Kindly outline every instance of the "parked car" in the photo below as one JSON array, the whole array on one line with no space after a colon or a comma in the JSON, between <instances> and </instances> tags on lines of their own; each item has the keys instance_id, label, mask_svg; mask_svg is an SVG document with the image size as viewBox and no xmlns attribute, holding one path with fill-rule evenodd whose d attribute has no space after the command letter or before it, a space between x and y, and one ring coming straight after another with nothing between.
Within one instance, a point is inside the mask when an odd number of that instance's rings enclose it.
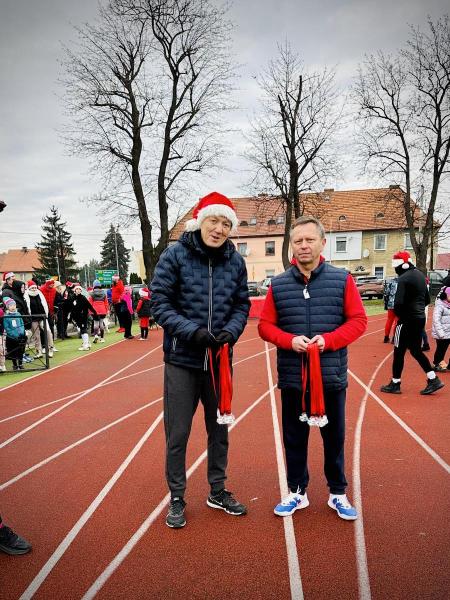
<instances>
[{"instance_id":1,"label":"parked car","mask_svg":"<svg viewBox=\"0 0 450 600\"><path fill-rule=\"evenodd\" d=\"M429 282L429 288L431 299L434 300L439 293L443 285L443 281L447 274L447 270L431 270L428 272Z\"/></svg>"},{"instance_id":2,"label":"parked car","mask_svg":"<svg viewBox=\"0 0 450 600\"><path fill-rule=\"evenodd\" d=\"M375 276L360 276L355 278L355 282L358 290L362 298L366 298L370 299L375 298L383 298L384 292L384 284L383 280Z\"/></svg>"},{"instance_id":3,"label":"parked car","mask_svg":"<svg viewBox=\"0 0 450 600\"><path fill-rule=\"evenodd\" d=\"M258 282L249 281L247 282L248 288L249 296L257 296L259 295L258 286Z\"/></svg>"},{"instance_id":4,"label":"parked car","mask_svg":"<svg viewBox=\"0 0 450 600\"><path fill-rule=\"evenodd\" d=\"M267 295L268 290L270 286L271 278L272 277L267 277L258 283L257 287L259 295Z\"/></svg>"}]
</instances>

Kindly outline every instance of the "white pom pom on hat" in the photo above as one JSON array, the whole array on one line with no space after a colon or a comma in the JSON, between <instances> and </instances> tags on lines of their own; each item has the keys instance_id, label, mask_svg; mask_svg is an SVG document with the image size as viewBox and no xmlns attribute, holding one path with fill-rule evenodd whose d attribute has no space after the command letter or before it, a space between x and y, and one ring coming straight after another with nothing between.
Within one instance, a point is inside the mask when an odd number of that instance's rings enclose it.
<instances>
[{"instance_id":1,"label":"white pom pom on hat","mask_svg":"<svg viewBox=\"0 0 450 600\"><path fill-rule=\"evenodd\" d=\"M232 225L232 231L236 230L238 226L238 219L235 210L235 208L231 201L225 196L217 192L212 192L200 199L193 212L193 218L187 221L185 225L186 231L194 231L200 229L201 224L206 217L215 216L220 216L224 217L230 221Z\"/></svg>"},{"instance_id":2,"label":"white pom pom on hat","mask_svg":"<svg viewBox=\"0 0 450 600\"><path fill-rule=\"evenodd\" d=\"M412 264L410 260L410 253L405 250L404 251L400 251L394 254L392 260L392 268L396 268L400 266L404 269L408 269L410 264Z\"/></svg>"}]
</instances>

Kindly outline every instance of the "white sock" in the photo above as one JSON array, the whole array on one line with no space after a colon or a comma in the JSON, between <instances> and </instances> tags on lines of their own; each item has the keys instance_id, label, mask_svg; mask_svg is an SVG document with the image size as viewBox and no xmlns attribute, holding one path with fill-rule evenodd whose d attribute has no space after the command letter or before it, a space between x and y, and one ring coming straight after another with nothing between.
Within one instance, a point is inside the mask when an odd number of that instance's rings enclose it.
<instances>
[{"instance_id":1,"label":"white sock","mask_svg":"<svg viewBox=\"0 0 450 600\"><path fill-rule=\"evenodd\" d=\"M82 338L83 346L88 346L89 342L89 337L87 333L83 333L85 334L82 334Z\"/></svg>"},{"instance_id":2,"label":"white sock","mask_svg":"<svg viewBox=\"0 0 450 600\"><path fill-rule=\"evenodd\" d=\"M395 383L400 383L401 381L401 379L396 379L392 378L392 382Z\"/></svg>"},{"instance_id":3,"label":"white sock","mask_svg":"<svg viewBox=\"0 0 450 600\"><path fill-rule=\"evenodd\" d=\"M337 499L342 499L346 498L346 494L334 494L330 493L330 499L332 500L336 498Z\"/></svg>"},{"instance_id":4,"label":"white sock","mask_svg":"<svg viewBox=\"0 0 450 600\"><path fill-rule=\"evenodd\" d=\"M436 378L436 373L433 371L431 371L426 373L428 379L432 380Z\"/></svg>"}]
</instances>

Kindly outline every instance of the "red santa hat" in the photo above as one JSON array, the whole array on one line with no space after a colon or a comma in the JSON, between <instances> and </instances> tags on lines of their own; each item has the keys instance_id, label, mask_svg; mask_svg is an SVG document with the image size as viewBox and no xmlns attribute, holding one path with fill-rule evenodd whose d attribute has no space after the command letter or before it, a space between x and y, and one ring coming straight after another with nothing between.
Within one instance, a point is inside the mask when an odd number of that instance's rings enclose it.
<instances>
[{"instance_id":1,"label":"red santa hat","mask_svg":"<svg viewBox=\"0 0 450 600\"><path fill-rule=\"evenodd\" d=\"M148 298L149 296L149 292L148 288L141 288L139 291L139 295L144 298Z\"/></svg>"},{"instance_id":2,"label":"red santa hat","mask_svg":"<svg viewBox=\"0 0 450 600\"><path fill-rule=\"evenodd\" d=\"M74 285L75 284L70 281L66 281L66 287L70 289L71 288L74 286Z\"/></svg>"},{"instance_id":3,"label":"red santa hat","mask_svg":"<svg viewBox=\"0 0 450 600\"><path fill-rule=\"evenodd\" d=\"M14 272L5 272L3 275L3 280L4 282L8 279L15 276Z\"/></svg>"},{"instance_id":4,"label":"red santa hat","mask_svg":"<svg viewBox=\"0 0 450 600\"><path fill-rule=\"evenodd\" d=\"M33 286L37 287L36 281L35 283L33 280L29 280L28 282L27 280L27 288L29 288Z\"/></svg>"},{"instance_id":5,"label":"red santa hat","mask_svg":"<svg viewBox=\"0 0 450 600\"><path fill-rule=\"evenodd\" d=\"M47 287L54 286L55 282L56 281L52 278L50 277L45 280L45 284Z\"/></svg>"},{"instance_id":6,"label":"red santa hat","mask_svg":"<svg viewBox=\"0 0 450 600\"><path fill-rule=\"evenodd\" d=\"M207 217L214 216L221 216L226 218L232 223L232 231L236 230L238 225L238 219L232 202L225 196L215 191L200 199L193 212L193 218L186 222L185 227L187 231L194 231L200 229L202 221Z\"/></svg>"},{"instance_id":7,"label":"red santa hat","mask_svg":"<svg viewBox=\"0 0 450 600\"><path fill-rule=\"evenodd\" d=\"M397 252L393 255L392 262L392 268L396 268L400 266L404 269L408 269L411 263L410 258L410 253L405 250Z\"/></svg>"},{"instance_id":8,"label":"red santa hat","mask_svg":"<svg viewBox=\"0 0 450 600\"><path fill-rule=\"evenodd\" d=\"M82 286L78 283L76 283L73 288L75 292L76 289L78 289L82 290Z\"/></svg>"},{"instance_id":9,"label":"red santa hat","mask_svg":"<svg viewBox=\"0 0 450 600\"><path fill-rule=\"evenodd\" d=\"M118 281L120 278L118 274L114 274L112 277L113 282L114 281Z\"/></svg>"}]
</instances>

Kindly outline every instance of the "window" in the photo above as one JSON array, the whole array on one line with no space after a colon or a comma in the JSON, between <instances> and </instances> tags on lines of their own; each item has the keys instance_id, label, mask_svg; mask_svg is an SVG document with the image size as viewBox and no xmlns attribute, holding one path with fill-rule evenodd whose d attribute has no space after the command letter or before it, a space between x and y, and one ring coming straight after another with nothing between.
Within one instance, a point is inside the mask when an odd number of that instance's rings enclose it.
<instances>
[{"instance_id":1,"label":"window","mask_svg":"<svg viewBox=\"0 0 450 600\"><path fill-rule=\"evenodd\" d=\"M285 219L284 215L279 215L281 216L277 216L276 221L277 224L283 224L285 223Z\"/></svg>"},{"instance_id":2,"label":"window","mask_svg":"<svg viewBox=\"0 0 450 600\"><path fill-rule=\"evenodd\" d=\"M374 276L382 280L384 279L384 267L382 266L375 266L374 269Z\"/></svg>"},{"instance_id":3,"label":"window","mask_svg":"<svg viewBox=\"0 0 450 600\"><path fill-rule=\"evenodd\" d=\"M248 226L248 222L244 220L243 219L240 223L240 226Z\"/></svg>"},{"instance_id":4,"label":"window","mask_svg":"<svg viewBox=\"0 0 450 600\"><path fill-rule=\"evenodd\" d=\"M411 240L410 233L409 232L404 234L404 249L406 249L410 250L413 248ZM419 243L422 241L422 237L423 237L421 232L416 230L416 238Z\"/></svg>"},{"instance_id":5,"label":"window","mask_svg":"<svg viewBox=\"0 0 450 600\"><path fill-rule=\"evenodd\" d=\"M265 255L268 256L274 256L275 254L275 241L268 241L266 242L265 243Z\"/></svg>"},{"instance_id":6,"label":"window","mask_svg":"<svg viewBox=\"0 0 450 600\"><path fill-rule=\"evenodd\" d=\"M269 219L268 222L267 222L269 226L274 225L276 225L276 221L273 219Z\"/></svg>"},{"instance_id":7,"label":"window","mask_svg":"<svg viewBox=\"0 0 450 600\"><path fill-rule=\"evenodd\" d=\"M239 254L243 256L247 256L247 251L248 253L247 247L247 243L238 243L237 246Z\"/></svg>"},{"instance_id":8,"label":"window","mask_svg":"<svg viewBox=\"0 0 450 600\"><path fill-rule=\"evenodd\" d=\"M275 269L266 269L265 271L266 277L271 277L275 276Z\"/></svg>"},{"instance_id":9,"label":"window","mask_svg":"<svg viewBox=\"0 0 450 600\"><path fill-rule=\"evenodd\" d=\"M250 225L255 226L257 224L257 220L256 217L251 217L249 223Z\"/></svg>"},{"instance_id":10,"label":"window","mask_svg":"<svg viewBox=\"0 0 450 600\"><path fill-rule=\"evenodd\" d=\"M376 234L374 237L374 250L382 251L386 250L386 246L387 234Z\"/></svg>"},{"instance_id":11,"label":"window","mask_svg":"<svg viewBox=\"0 0 450 600\"><path fill-rule=\"evenodd\" d=\"M346 216L344 215L340 215L338 219L341 222L343 222L347 220Z\"/></svg>"},{"instance_id":12,"label":"window","mask_svg":"<svg viewBox=\"0 0 450 600\"><path fill-rule=\"evenodd\" d=\"M339 236L337 237L336 238L336 252L345 252L347 251L346 246L347 242L347 238L345 237Z\"/></svg>"},{"instance_id":13,"label":"window","mask_svg":"<svg viewBox=\"0 0 450 600\"><path fill-rule=\"evenodd\" d=\"M376 219L380 219L384 218L384 213L380 212L376 214Z\"/></svg>"}]
</instances>

